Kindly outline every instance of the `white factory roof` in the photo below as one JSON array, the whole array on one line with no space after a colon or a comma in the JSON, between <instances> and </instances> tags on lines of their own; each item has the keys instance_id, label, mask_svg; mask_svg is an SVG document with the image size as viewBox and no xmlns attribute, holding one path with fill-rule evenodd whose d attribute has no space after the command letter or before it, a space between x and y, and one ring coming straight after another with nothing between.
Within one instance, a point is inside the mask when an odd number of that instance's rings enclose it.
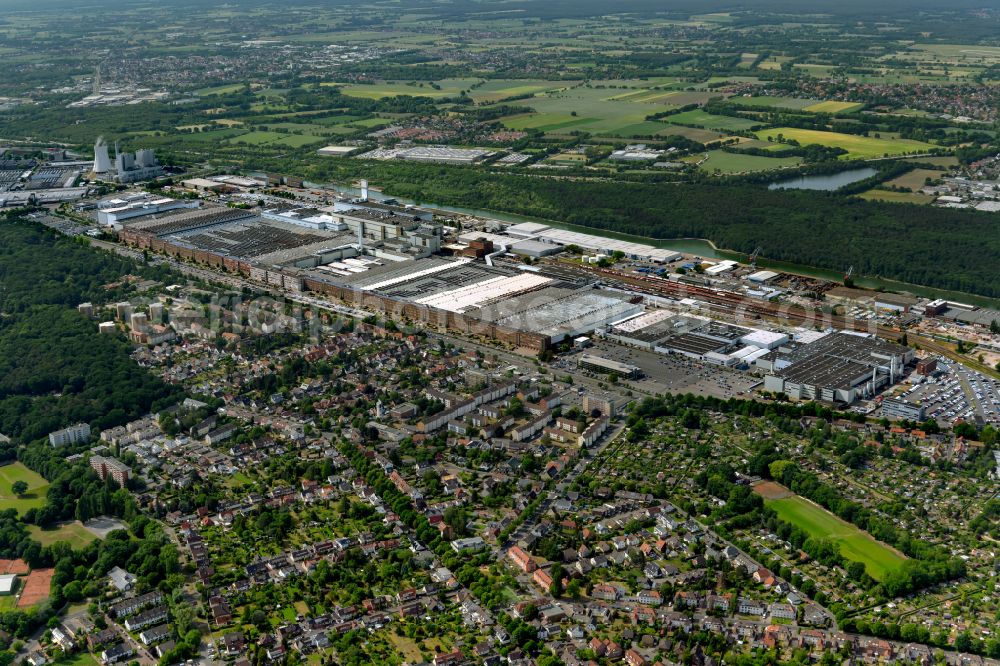
<instances>
[{"instance_id":1,"label":"white factory roof","mask_svg":"<svg viewBox=\"0 0 1000 666\"><path fill-rule=\"evenodd\" d=\"M787 341L788 337L786 334L777 332L762 330L753 330L752 332L741 337L740 341L744 344L762 348L771 348Z\"/></svg>"},{"instance_id":2,"label":"white factory roof","mask_svg":"<svg viewBox=\"0 0 1000 666\"><path fill-rule=\"evenodd\" d=\"M509 235L525 237L533 236L541 233L550 230L549 226L543 224L530 222L523 222L525 223L516 224L509 227L506 230Z\"/></svg>"},{"instance_id":3,"label":"white factory roof","mask_svg":"<svg viewBox=\"0 0 1000 666\"><path fill-rule=\"evenodd\" d=\"M674 312L664 309L657 309L645 313L615 325L616 329L623 332L636 332L674 316Z\"/></svg>"},{"instance_id":4,"label":"white factory roof","mask_svg":"<svg viewBox=\"0 0 1000 666\"><path fill-rule=\"evenodd\" d=\"M522 238L488 232L470 231L459 235L458 239L464 243L467 243L482 239L493 242L494 246L498 248L503 247L510 247L510 246L525 239Z\"/></svg>"},{"instance_id":5,"label":"white factory roof","mask_svg":"<svg viewBox=\"0 0 1000 666\"><path fill-rule=\"evenodd\" d=\"M760 349L757 347L747 345L731 353L730 356L737 359L743 359Z\"/></svg>"},{"instance_id":6,"label":"white factory roof","mask_svg":"<svg viewBox=\"0 0 1000 666\"><path fill-rule=\"evenodd\" d=\"M4 595L8 595L12 593L16 577L14 574L8 574L4 575L0 575L0 594Z\"/></svg>"},{"instance_id":7,"label":"white factory roof","mask_svg":"<svg viewBox=\"0 0 1000 666\"><path fill-rule=\"evenodd\" d=\"M504 276L493 278L455 289L441 292L418 300L415 302L433 307L459 313L473 307L530 290L552 282L550 278L530 273L520 273L513 276Z\"/></svg>"},{"instance_id":8,"label":"white factory roof","mask_svg":"<svg viewBox=\"0 0 1000 666\"><path fill-rule=\"evenodd\" d=\"M818 331L810 329L799 328L794 331L793 338L794 340L802 344L810 344L828 335L829 333L825 331Z\"/></svg>"},{"instance_id":9,"label":"white factory roof","mask_svg":"<svg viewBox=\"0 0 1000 666\"><path fill-rule=\"evenodd\" d=\"M766 282L778 277L779 273L767 270L760 270L748 276L747 279L752 282Z\"/></svg>"},{"instance_id":10,"label":"white factory roof","mask_svg":"<svg viewBox=\"0 0 1000 666\"><path fill-rule=\"evenodd\" d=\"M705 274L710 275L717 275L731 270L737 266L738 262L731 260L724 260L705 269Z\"/></svg>"},{"instance_id":11,"label":"white factory roof","mask_svg":"<svg viewBox=\"0 0 1000 666\"><path fill-rule=\"evenodd\" d=\"M429 268L398 276L379 282L361 287L365 291L370 291L387 288L396 284L417 279L417 278L442 272L448 270L452 270L472 261L471 259L463 259L457 261L436 265Z\"/></svg>"},{"instance_id":12,"label":"white factory roof","mask_svg":"<svg viewBox=\"0 0 1000 666\"><path fill-rule=\"evenodd\" d=\"M357 149L357 146L332 145L321 148L316 152L320 155L343 155L351 152Z\"/></svg>"},{"instance_id":13,"label":"white factory roof","mask_svg":"<svg viewBox=\"0 0 1000 666\"><path fill-rule=\"evenodd\" d=\"M566 245L576 245L583 248L609 253L619 251L631 256L638 256L664 262L673 261L681 257L680 253L668 249L658 248L645 244L637 243L561 229L550 229L538 234L539 238L552 241Z\"/></svg>"}]
</instances>

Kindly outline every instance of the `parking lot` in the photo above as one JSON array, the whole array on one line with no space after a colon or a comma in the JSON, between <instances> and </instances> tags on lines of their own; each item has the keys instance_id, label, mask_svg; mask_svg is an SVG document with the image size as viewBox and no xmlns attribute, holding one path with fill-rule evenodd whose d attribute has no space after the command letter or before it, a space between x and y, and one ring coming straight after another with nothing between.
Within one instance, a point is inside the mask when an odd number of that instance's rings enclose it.
<instances>
[{"instance_id":1,"label":"parking lot","mask_svg":"<svg viewBox=\"0 0 1000 666\"><path fill-rule=\"evenodd\" d=\"M900 397L914 404L919 402L924 406L926 417L942 422L953 422L959 420L974 422L978 420L987 423L1000 424L1000 381L989 378L945 359L938 358L938 371L926 382L906 390Z\"/></svg>"},{"instance_id":2,"label":"parking lot","mask_svg":"<svg viewBox=\"0 0 1000 666\"><path fill-rule=\"evenodd\" d=\"M637 380L627 380L627 384L647 394L670 393L689 393L727 398L734 397L747 397L751 391L761 380L752 374L696 361L680 355L665 355L612 342L598 339L586 352L599 356L639 367L645 376ZM568 371L577 371L577 354L571 354L557 361L556 365Z\"/></svg>"}]
</instances>

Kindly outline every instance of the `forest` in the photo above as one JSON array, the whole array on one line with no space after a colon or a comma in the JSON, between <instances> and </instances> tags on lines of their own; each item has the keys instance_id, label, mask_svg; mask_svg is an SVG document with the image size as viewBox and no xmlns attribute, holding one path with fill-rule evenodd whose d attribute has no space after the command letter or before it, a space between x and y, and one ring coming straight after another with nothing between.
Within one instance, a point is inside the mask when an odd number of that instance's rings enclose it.
<instances>
[{"instance_id":1,"label":"forest","mask_svg":"<svg viewBox=\"0 0 1000 666\"><path fill-rule=\"evenodd\" d=\"M30 442L73 423L86 422L99 429L121 424L177 401L181 392L134 364L127 343L115 336L99 335L95 323L77 312L74 306L82 301L115 298L117 292L102 287L139 268L113 255L98 252L75 241L64 239L33 223L10 222L0 226L0 326L0 431L20 442Z\"/></svg>"},{"instance_id":2,"label":"forest","mask_svg":"<svg viewBox=\"0 0 1000 666\"><path fill-rule=\"evenodd\" d=\"M790 190L769 190L762 186L734 185L588 181L499 174L458 167L354 162L327 163L309 175L313 178L347 182L361 176L384 187L385 193L443 205L459 205L526 215L600 229L661 239L680 238L707 238L720 247L746 253L761 245L767 258L842 271L852 264L860 274L993 297L1000 297L1000 275L993 260L1000 255L1000 239L994 218L988 213L849 199L836 194Z\"/></svg>"}]
</instances>

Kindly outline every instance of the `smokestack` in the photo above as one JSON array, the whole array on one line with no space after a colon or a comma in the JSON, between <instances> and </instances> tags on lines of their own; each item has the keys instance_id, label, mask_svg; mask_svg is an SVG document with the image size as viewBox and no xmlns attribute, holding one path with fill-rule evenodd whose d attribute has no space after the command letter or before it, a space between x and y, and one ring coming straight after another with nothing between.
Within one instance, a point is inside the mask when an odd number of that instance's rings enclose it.
<instances>
[{"instance_id":1,"label":"smokestack","mask_svg":"<svg viewBox=\"0 0 1000 666\"><path fill-rule=\"evenodd\" d=\"M361 182L361 201L367 202L369 198L368 187L368 181L364 178Z\"/></svg>"}]
</instances>

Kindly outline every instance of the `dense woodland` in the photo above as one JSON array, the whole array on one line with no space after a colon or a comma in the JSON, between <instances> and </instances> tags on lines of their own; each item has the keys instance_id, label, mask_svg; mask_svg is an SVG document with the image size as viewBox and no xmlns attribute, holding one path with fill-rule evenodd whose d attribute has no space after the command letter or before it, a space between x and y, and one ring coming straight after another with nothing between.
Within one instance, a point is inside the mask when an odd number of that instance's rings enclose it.
<instances>
[{"instance_id":1,"label":"dense woodland","mask_svg":"<svg viewBox=\"0 0 1000 666\"><path fill-rule=\"evenodd\" d=\"M679 238L706 238L725 248L747 253L762 245L766 257L841 271L853 265L859 273L917 284L996 297L1000 295L1000 274L988 258L1000 256L1000 238L993 215L986 213L864 201L813 191L767 190L764 186L587 181L498 174L457 167L344 162L329 166L315 176L347 180L363 176L384 186L387 193L426 202L484 208L662 239Z\"/></svg>"},{"instance_id":2,"label":"dense woodland","mask_svg":"<svg viewBox=\"0 0 1000 666\"><path fill-rule=\"evenodd\" d=\"M64 239L34 223L8 222L0 226L0 368L0 432L26 443L72 423L87 422L97 429L115 426L177 401L180 391L132 363L127 342L115 336L99 335L95 323L74 310L78 302L119 297L122 288L105 289L103 285L119 281L122 276L139 269L121 258L94 250L75 241Z\"/></svg>"}]
</instances>

